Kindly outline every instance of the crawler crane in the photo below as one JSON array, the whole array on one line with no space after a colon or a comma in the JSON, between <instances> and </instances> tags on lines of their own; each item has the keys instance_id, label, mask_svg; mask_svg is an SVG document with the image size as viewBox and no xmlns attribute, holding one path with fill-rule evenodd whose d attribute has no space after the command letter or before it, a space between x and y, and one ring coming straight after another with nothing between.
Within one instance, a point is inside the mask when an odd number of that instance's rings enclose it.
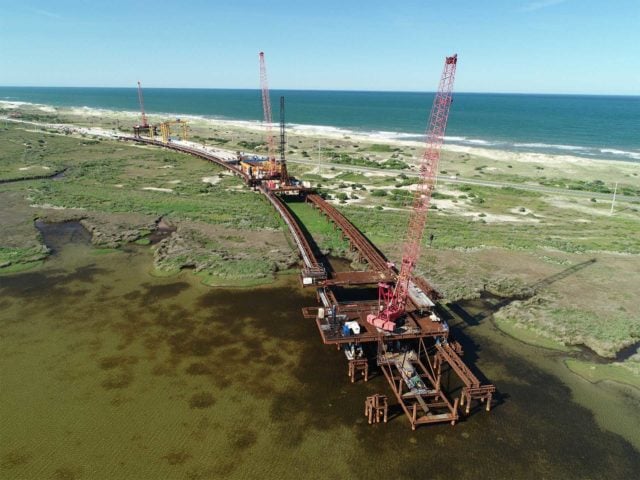
<instances>
[{"instance_id":1,"label":"crawler crane","mask_svg":"<svg viewBox=\"0 0 640 480\"><path fill-rule=\"evenodd\" d=\"M284 186L288 181L288 176L285 163L283 158L279 161L276 160L276 152L275 141L272 130L272 115L270 95L269 90L264 52L259 52L260 66L260 73L264 121L267 130L268 170L268 177L271 179L279 179ZM283 105L281 104L282 113L283 111Z\"/></svg>"},{"instance_id":2,"label":"crawler crane","mask_svg":"<svg viewBox=\"0 0 640 480\"><path fill-rule=\"evenodd\" d=\"M452 97L452 92L457 63L457 55L446 57L442 75L429 117L426 135L426 148L419 166L420 180L414 195L403 252L400 270L394 285L387 283L378 284L379 306L378 314L368 314L367 322L387 331L394 331L396 327L396 321L406 312L411 276L420 254L425 225L433 191L435 187L441 148L444 138Z\"/></svg>"}]
</instances>

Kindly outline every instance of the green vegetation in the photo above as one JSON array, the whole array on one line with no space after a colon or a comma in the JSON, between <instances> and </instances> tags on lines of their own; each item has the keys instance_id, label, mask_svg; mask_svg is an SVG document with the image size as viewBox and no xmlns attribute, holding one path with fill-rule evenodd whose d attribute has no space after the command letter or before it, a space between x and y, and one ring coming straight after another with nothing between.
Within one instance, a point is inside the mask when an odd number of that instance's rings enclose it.
<instances>
[{"instance_id":1,"label":"green vegetation","mask_svg":"<svg viewBox=\"0 0 640 480\"><path fill-rule=\"evenodd\" d=\"M416 176L408 177L405 175L403 175L398 177L398 179L395 184L395 187L398 188L405 186L408 186L420 183L420 179Z\"/></svg>"},{"instance_id":2,"label":"green vegetation","mask_svg":"<svg viewBox=\"0 0 640 480\"><path fill-rule=\"evenodd\" d=\"M207 140L217 145L223 145L229 142L230 140L225 138L217 137L208 137Z\"/></svg>"},{"instance_id":3,"label":"green vegetation","mask_svg":"<svg viewBox=\"0 0 640 480\"><path fill-rule=\"evenodd\" d=\"M255 151L263 149L267 146L264 142L258 142L241 140L237 142L237 145L246 149L249 150Z\"/></svg>"},{"instance_id":4,"label":"green vegetation","mask_svg":"<svg viewBox=\"0 0 640 480\"><path fill-rule=\"evenodd\" d=\"M41 264L48 254L47 248L43 246L36 246L28 248L13 247L4 247L0 246L0 273L11 273L32 268Z\"/></svg>"},{"instance_id":5,"label":"green vegetation","mask_svg":"<svg viewBox=\"0 0 640 480\"><path fill-rule=\"evenodd\" d=\"M237 287L247 287L265 284L265 279L272 279L274 272L272 263L266 259L261 260L256 258L238 259L231 262L222 257L209 269L196 273L205 285L214 286Z\"/></svg>"},{"instance_id":6,"label":"green vegetation","mask_svg":"<svg viewBox=\"0 0 640 480\"><path fill-rule=\"evenodd\" d=\"M640 254L640 240L627 234L637 228L637 220L618 216L598 218L598 222L582 223L569 222L575 216L570 211L561 213L559 218L537 223L535 235L531 235L531 224L523 222L515 223L498 222L479 225L473 218L454 215L431 215L429 219L430 228L437 232L438 238L437 248L457 248L498 247L519 250L532 250L543 248L571 252L607 251ZM398 231L403 231L408 213L389 210L371 212L371 209L353 206L349 206L345 213L356 225L382 245L395 243ZM517 208L524 198L529 197L531 207L540 206L542 211L548 208L543 199L535 199L536 194L530 196L523 191L515 198L496 190L477 188L482 191L483 197L476 196L476 202L486 206L485 214L498 210L504 212L503 202L508 202L510 208ZM374 196L387 196L384 190L376 190L370 193Z\"/></svg>"},{"instance_id":7,"label":"green vegetation","mask_svg":"<svg viewBox=\"0 0 640 480\"><path fill-rule=\"evenodd\" d=\"M67 208L81 208L93 211L115 213L120 212L165 215L175 219L204 221L209 223L254 229L279 227L278 219L269 204L256 193L241 189L241 180L228 175L215 185L202 183L204 178L223 169L183 154L108 142L84 146L74 152L73 145L78 143L74 138L60 137L64 142L46 158L55 166L63 161L69 168L64 178L58 181L41 180L30 183L29 194L34 204L46 204ZM8 162L3 166L8 169L17 163Z\"/></svg>"},{"instance_id":8,"label":"green vegetation","mask_svg":"<svg viewBox=\"0 0 640 480\"><path fill-rule=\"evenodd\" d=\"M370 195L374 197L383 197L388 195L388 193L386 190L380 189L376 189L378 190L371 190Z\"/></svg>"},{"instance_id":9,"label":"green vegetation","mask_svg":"<svg viewBox=\"0 0 640 480\"><path fill-rule=\"evenodd\" d=\"M360 166L372 168L395 169L407 169L410 167L407 163L395 158L390 158L387 160L379 162L380 161L373 160L367 157L355 157L346 153L333 153L331 157L331 162L336 164Z\"/></svg>"},{"instance_id":10,"label":"green vegetation","mask_svg":"<svg viewBox=\"0 0 640 480\"><path fill-rule=\"evenodd\" d=\"M291 211L301 220L305 227L317 242L320 249L335 256L345 256L349 249L347 241L343 239L339 231L335 229L331 223L316 209L307 203L299 202L289 202L288 205Z\"/></svg>"},{"instance_id":11,"label":"green vegetation","mask_svg":"<svg viewBox=\"0 0 640 480\"><path fill-rule=\"evenodd\" d=\"M187 155L124 143L89 140L71 136L40 134L12 126L3 133L9 147L0 153L0 176L11 179L22 168L45 164L50 170L67 168L65 176L58 180L37 180L8 184L2 188L12 194L23 192L32 206L55 212L63 220L82 212L83 216L104 215L146 216L150 218L163 217L174 223L198 223L242 231L268 231L268 235L282 228L282 222L268 202L259 194L246 189L238 178L228 175L219 175L214 184L202 181L220 173L222 169ZM186 265L196 265L216 278L212 283L231 283L251 277L265 282L274 272L287 268L292 253L279 250L273 255L274 245L258 248L249 243L244 251L239 251L238 242L222 242L214 252L202 252L210 232L200 237L181 237L186 243L185 250L192 252L185 257L176 249L158 261L157 268L176 273ZM12 245L12 241L0 243L0 267L5 272L36 265L48 254L41 246L21 248ZM151 232L140 225L125 237L141 245L148 245L150 240L143 238ZM24 144L46 150L36 154L16 156ZM34 227L27 222L24 229L26 235L33 235ZM96 225L99 231L104 226L101 220Z\"/></svg>"},{"instance_id":12,"label":"green vegetation","mask_svg":"<svg viewBox=\"0 0 640 480\"><path fill-rule=\"evenodd\" d=\"M410 167L409 166L406 162L399 160L395 158L390 158L384 162L383 163L383 168L390 169L397 169L395 170L407 169Z\"/></svg>"},{"instance_id":13,"label":"green vegetation","mask_svg":"<svg viewBox=\"0 0 640 480\"><path fill-rule=\"evenodd\" d=\"M221 191L194 196L184 194L184 189L176 189L176 193L143 190L143 183L131 185L121 189L109 185L73 183L65 184L40 183L34 185L30 193L36 204L49 204L66 208L81 208L104 212L134 212L152 215L164 215L176 220L193 220L228 226L252 229L269 228L277 228L280 224L267 204L257 194L250 192L237 192Z\"/></svg>"},{"instance_id":14,"label":"green vegetation","mask_svg":"<svg viewBox=\"0 0 640 480\"><path fill-rule=\"evenodd\" d=\"M595 383L605 380L611 380L630 385L636 388L640 389L640 376L639 376L619 363L607 364L598 364L582 361L575 359L568 359L564 362L570 370L579 375L590 382Z\"/></svg>"},{"instance_id":15,"label":"green vegetation","mask_svg":"<svg viewBox=\"0 0 640 480\"><path fill-rule=\"evenodd\" d=\"M541 335L515 322L500 317L495 319L495 323L498 328L505 333L525 343L536 346L559 351L567 352L571 350L562 343L550 338Z\"/></svg>"},{"instance_id":16,"label":"green vegetation","mask_svg":"<svg viewBox=\"0 0 640 480\"><path fill-rule=\"evenodd\" d=\"M541 185L559 188L608 194L613 194L615 187L606 185L603 181L598 179L590 181L580 180L573 180L565 178L543 178L538 181ZM625 195L634 196L640 196L640 188L628 186L622 186L618 192Z\"/></svg>"},{"instance_id":17,"label":"green vegetation","mask_svg":"<svg viewBox=\"0 0 640 480\"><path fill-rule=\"evenodd\" d=\"M23 248L10 248L0 247L0 265L7 263L13 263L16 258L30 259L26 261L36 261L44 258L43 254L46 255L46 248L41 247Z\"/></svg>"},{"instance_id":18,"label":"green vegetation","mask_svg":"<svg viewBox=\"0 0 640 480\"><path fill-rule=\"evenodd\" d=\"M387 153L396 152L400 151L400 149L387 144L371 144L361 149L361 150L366 151L376 152L383 153Z\"/></svg>"},{"instance_id":19,"label":"green vegetation","mask_svg":"<svg viewBox=\"0 0 640 480\"><path fill-rule=\"evenodd\" d=\"M15 258L14 263L8 264L3 264L7 266L0 266L0 275L7 274L17 273L25 271L42 266L44 264L44 260L35 261L31 261L27 259Z\"/></svg>"}]
</instances>

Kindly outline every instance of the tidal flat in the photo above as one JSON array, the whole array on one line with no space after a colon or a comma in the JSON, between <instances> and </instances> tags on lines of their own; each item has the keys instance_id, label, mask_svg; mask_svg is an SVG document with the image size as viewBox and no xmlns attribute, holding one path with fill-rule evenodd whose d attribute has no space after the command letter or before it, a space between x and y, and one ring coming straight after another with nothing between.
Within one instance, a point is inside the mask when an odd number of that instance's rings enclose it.
<instances>
[{"instance_id":1,"label":"tidal flat","mask_svg":"<svg viewBox=\"0 0 640 480\"><path fill-rule=\"evenodd\" d=\"M68 479L156 478L179 479L242 478L369 478L382 475L397 478L601 478L632 478L640 469L640 455L630 442L599 427L592 412L574 401L573 394L590 395L590 384L566 386L549 369L549 364L557 365L544 349L524 345L499 333L489 321L456 324L457 333L476 368L497 384L498 403L490 414L479 410L455 426L435 425L412 432L401 413L392 409L391 422L369 427L362 411L366 395L387 390L381 375L365 383L349 384L343 354L320 343L314 323L301 318L300 307L314 303L313 293L300 289L294 277L283 277L275 285L237 290L206 287L189 271L170 278L152 277L152 257L147 246L130 246L120 251L97 254L79 223L42 232L53 253L40 269L0 276L0 377L3 383L0 392L0 477L8 479L43 478Z\"/></svg>"}]
</instances>

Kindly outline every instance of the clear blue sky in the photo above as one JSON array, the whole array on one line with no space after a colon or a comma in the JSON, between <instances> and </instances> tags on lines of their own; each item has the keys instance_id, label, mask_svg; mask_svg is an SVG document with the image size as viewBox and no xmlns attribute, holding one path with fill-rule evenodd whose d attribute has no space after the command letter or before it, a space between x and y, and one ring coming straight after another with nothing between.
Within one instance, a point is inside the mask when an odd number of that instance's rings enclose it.
<instances>
[{"instance_id":1,"label":"clear blue sky","mask_svg":"<svg viewBox=\"0 0 640 480\"><path fill-rule=\"evenodd\" d=\"M460 59L456 84L457 91L488 92L525 92L605 94L640 94L640 0L315 0L143 1L35 0L0 0L0 86L134 86L139 78L148 87L258 88L258 51L265 50L271 88L433 91L446 55L457 52Z\"/></svg>"}]
</instances>

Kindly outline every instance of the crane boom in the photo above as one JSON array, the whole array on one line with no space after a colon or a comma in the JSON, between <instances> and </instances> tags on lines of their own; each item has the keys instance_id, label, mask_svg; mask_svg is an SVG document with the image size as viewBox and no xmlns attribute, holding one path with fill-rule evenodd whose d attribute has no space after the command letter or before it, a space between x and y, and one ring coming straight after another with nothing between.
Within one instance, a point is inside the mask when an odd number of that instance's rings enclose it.
<instances>
[{"instance_id":1,"label":"crane boom","mask_svg":"<svg viewBox=\"0 0 640 480\"><path fill-rule=\"evenodd\" d=\"M285 185L289 184L289 178L287 169L286 164L285 152L286 148L286 135L285 112L285 97L281 95L280 100L280 168L280 179L282 184Z\"/></svg>"},{"instance_id":2,"label":"crane boom","mask_svg":"<svg viewBox=\"0 0 640 480\"><path fill-rule=\"evenodd\" d=\"M412 273L421 252L421 245L433 191L435 187L441 148L444 138L452 97L452 93L457 63L457 55L446 57L443 71L428 121L426 133L426 148L419 166L420 180L415 191L403 251L401 267L394 288L387 284L379 284L379 290L380 310L379 315L369 315L367 320L380 328L391 331L395 330L395 320L406 311L409 288Z\"/></svg>"},{"instance_id":3,"label":"crane boom","mask_svg":"<svg viewBox=\"0 0 640 480\"><path fill-rule=\"evenodd\" d=\"M144 109L144 102L142 90L141 83L140 81L137 82L138 88L138 93L139 101L141 112L141 118L142 120L141 127L148 127L148 122Z\"/></svg>"},{"instance_id":4,"label":"crane boom","mask_svg":"<svg viewBox=\"0 0 640 480\"><path fill-rule=\"evenodd\" d=\"M272 119L271 104L268 84L266 66L264 56L264 52L259 52L260 66L260 72L264 121L266 125L267 137L268 160L269 164L269 171L273 174L276 168L275 161L275 143L272 131Z\"/></svg>"}]
</instances>

